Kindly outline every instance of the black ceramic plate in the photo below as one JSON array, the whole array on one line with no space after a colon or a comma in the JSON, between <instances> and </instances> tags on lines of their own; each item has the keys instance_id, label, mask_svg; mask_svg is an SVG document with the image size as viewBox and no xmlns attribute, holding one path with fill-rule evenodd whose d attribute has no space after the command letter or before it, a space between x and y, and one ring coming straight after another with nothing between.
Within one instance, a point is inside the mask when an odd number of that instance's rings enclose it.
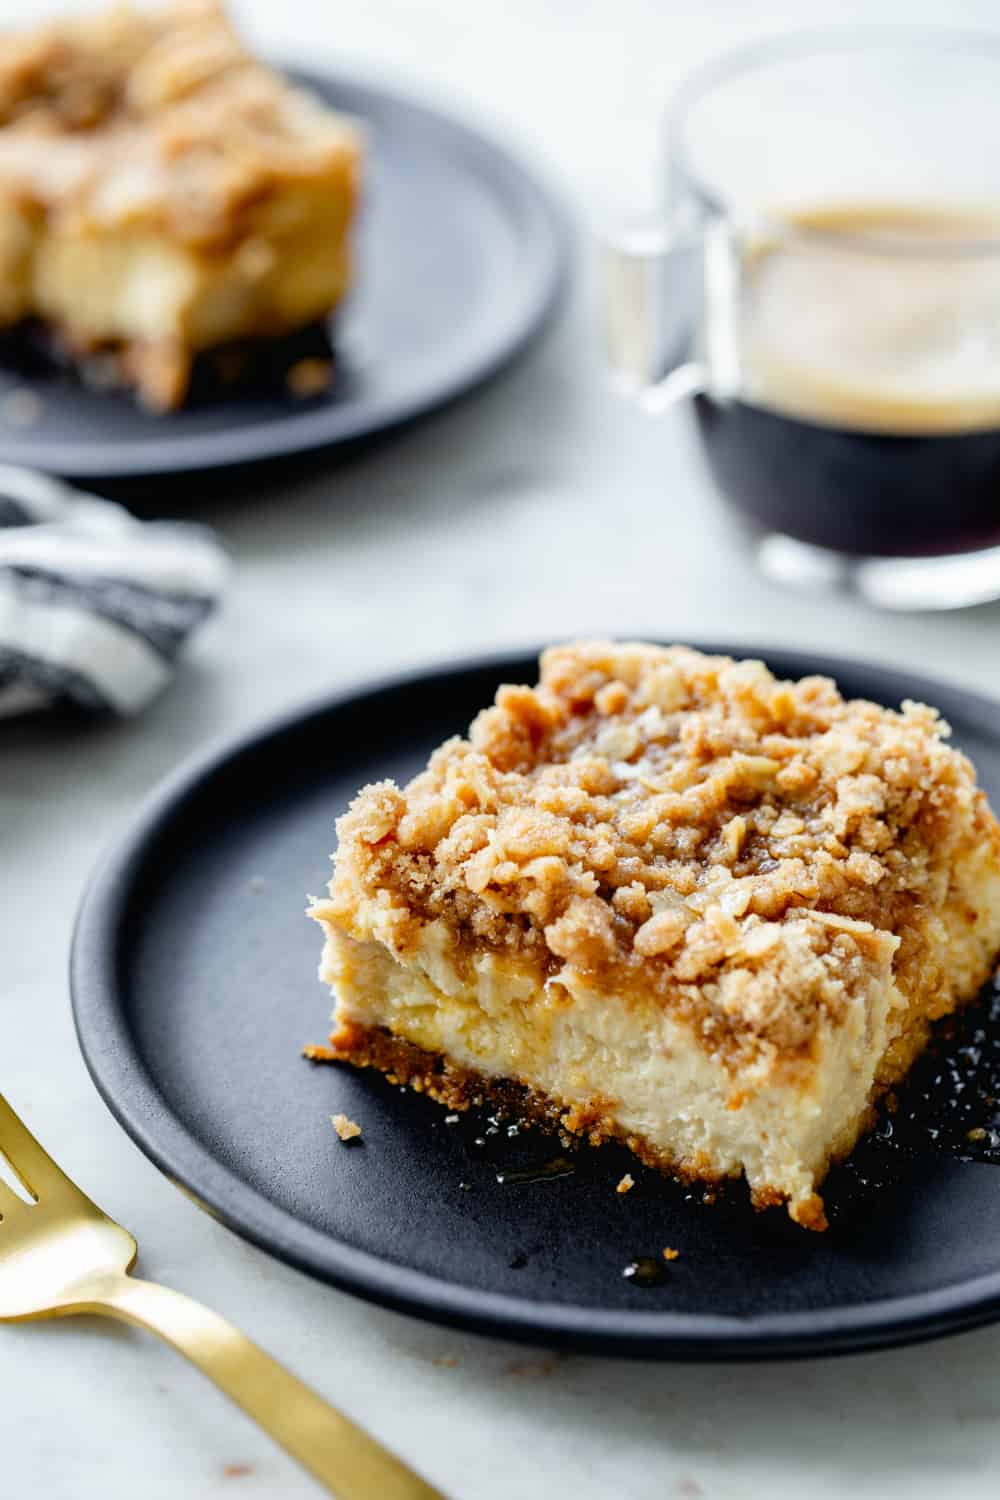
<instances>
[{"instance_id":1,"label":"black ceramic plate","mask_svg":"<svg viewBox=\"0 0 1000 1500\"><path fill-rule=\"evenodd\" d=\"M332 104L362 119L370 135L370 152L357 250L357 289L336 319L337 374L329 394L309 401L264 391L204 401L163 417L144 412L129 396L90 391L66 378L0 366L0 462L26 464L71 477L109 480L217 469L286 457L372 435L440 406L498 371L527 345L551 313L565 271L567 238L559 209L527 170L478 132L397 94L338 77L297 75ZM15 425L21 406L4 399L26 385L40 400L40 413L28 426Z\"/></svg>"},{"instance_id":2,"label":"black ceramic plate","mask_svg":"<svg viewBox=\"0 0 1000 1500\"><path fill-rule=\"evenodd\" d=\"M154 1162L228 1226L286 1261L352 1292L427 1318L526 1340L645 1356L750 1357L854 1349L938 1334L988 1320L1000 1312L1000 1180L995 1167L933 1152L901 1153L876 1140L830 1183L835 1223L824 1236L797 1230L782 1212L755 1216L735 1186L713 1205L648 1171L617 1147L580 1151L570 1176L500 1184L496 1175L549 1163L559 1148L537 1133L485 1135L482 1117L448 1126L444 1110L369 1073L303 1062L300 1045L325 1038L329 999L315 978L321 935L303 915L306 893L323 891L335 819L361 783L387 776L405 780L446 735L461 730L502 680L535 680L535 658L520 656L435 671L320 704L224 748L177 775L144 809L127 841L97 874L81 909L72 962L73 997L80 1042L97 1086L120 1122ZM974 756L988 792L1000 805L1000 706L955 689L874 667L770 651L761 653L780 674L828 671L846 692L896 705L906 696L937 703L953 723L956 742ZM621 1275L627 1263L670 1245L681 1250L661 1284L645 1289ZM329 1115L339 1110L363 1123L363 1142L344 1148L334 1136ZM625 1169L637 1179L627 1196L613 1191Z\"/></svg>"}]
</instances>

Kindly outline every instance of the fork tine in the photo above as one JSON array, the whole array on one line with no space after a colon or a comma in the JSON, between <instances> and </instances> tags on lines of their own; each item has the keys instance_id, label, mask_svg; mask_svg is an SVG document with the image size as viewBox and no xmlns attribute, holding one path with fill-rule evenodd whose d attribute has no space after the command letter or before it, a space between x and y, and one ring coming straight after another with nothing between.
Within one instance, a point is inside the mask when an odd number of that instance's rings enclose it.
<instances>
[{"instance_id":1,"label":"fork tine","mask_svg":"<svg viewBox=\"0 0 1000 1500\"><path fill-rule=\"evenodd\" d=\"M43 1187L53 1188L69 1181L26 1127L4 1096L0 1093L0 1150L7 1158L24 1185L38 1198Z\"/></svg>"}]
</instances>

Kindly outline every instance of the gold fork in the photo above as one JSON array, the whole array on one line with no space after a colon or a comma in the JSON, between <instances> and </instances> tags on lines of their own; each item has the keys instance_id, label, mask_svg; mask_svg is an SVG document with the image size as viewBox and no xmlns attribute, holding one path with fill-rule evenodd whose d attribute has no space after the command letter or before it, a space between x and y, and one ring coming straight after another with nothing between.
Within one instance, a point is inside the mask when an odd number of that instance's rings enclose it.
<instances>
[{"instance_id":1,"label":"gold fork","mask_svg":"<svg viewBox=\"0 0 1000 1500\"><path fill-rule=\"evenodd\" d=\"M285 1369L227 1321L180 1293L128 1275L137 1255L137 1243L129 1233L103 1213L55 1164L0 1094L0 1151L33 1201L26 1201L0 1178L0 1321L21 1321L81 1314L104 1315L154 1332L191 1361L339 1500L445 1500L444 1496Z\"/></svg>"}]
</instances>

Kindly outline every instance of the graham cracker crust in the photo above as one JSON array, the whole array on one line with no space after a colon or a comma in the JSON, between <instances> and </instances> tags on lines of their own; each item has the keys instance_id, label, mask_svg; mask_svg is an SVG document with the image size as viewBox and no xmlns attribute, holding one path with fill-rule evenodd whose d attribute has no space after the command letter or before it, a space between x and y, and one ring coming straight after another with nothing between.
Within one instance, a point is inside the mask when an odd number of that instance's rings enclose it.
<instances>
[{"instance_id":1,"label":"graham cracker crust","mask_svg":"<svg viewBox=\"0 0 1000 1500\"><path fill-rule=\"evenodd\" d=\"M506 1118L559 1133L567 1146L574 1140L596 1146L614 1140L626 1146L643 1164L685 1183L719 1184L723 1177L705 1158L677 1159L638 1135L624 1131L608 1113L610 1102L598 1096L581 1105L568 1103L510 1078L494 1078L458 1065L441 1054L428 1052L380 1027L365 1027L347 1022L332 1035L328 1046L308 1045L303 1054L313 1062L346 1062L356 1067L370 1067L385 1075L388 1081L425 1094L456 1112L489 1105ZM789 1208L794 1220L804 1227L819 1231L828 1228L821 1197L816 1193ZM763 1189L751 1194L755 1209L777 1207L786 1200L778 1191Z\"/></svg>"}]
</instances>

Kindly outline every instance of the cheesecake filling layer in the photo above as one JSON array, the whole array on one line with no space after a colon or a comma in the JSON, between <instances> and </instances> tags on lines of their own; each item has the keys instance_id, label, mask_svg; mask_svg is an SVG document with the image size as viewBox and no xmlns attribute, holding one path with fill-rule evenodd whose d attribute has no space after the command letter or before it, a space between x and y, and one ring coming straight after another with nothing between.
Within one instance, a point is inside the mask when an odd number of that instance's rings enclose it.
<instances>
[{"instance_id":1,"label":"cheesecake filling layer","mask_svg":"<svg viewBox=\"0 0 1000 1500\"><path fill-rule=\"evenodd\" d=\"M735 1068L723 1055L706 1051L689 1024L670 1015L654 997L608 995L571 970L540 984L537 972L493 954L479 954L465 976L447 963L438 932L404 966L378 943L357 941L332 928L326 943L320 975L338 996L332 1051L348 1060L368 1046L370 1029L382 1028L433 1057L442 1055L486 1084L516 1080L552 1106L562 1128L594 1138L620 1138L648 1163L703 1181L745 1174L757 1204L788 1202L792 1216L808 1223L822 1216L814 1190L831 1157L849 1151L868 1117L876 1067L895 1028L902 1003L891 975L895 939L874 936L842 1019L819 1029L808 1051L792 1058L761 1047L754 1060Z\"/></svg>"}]
</instances>

